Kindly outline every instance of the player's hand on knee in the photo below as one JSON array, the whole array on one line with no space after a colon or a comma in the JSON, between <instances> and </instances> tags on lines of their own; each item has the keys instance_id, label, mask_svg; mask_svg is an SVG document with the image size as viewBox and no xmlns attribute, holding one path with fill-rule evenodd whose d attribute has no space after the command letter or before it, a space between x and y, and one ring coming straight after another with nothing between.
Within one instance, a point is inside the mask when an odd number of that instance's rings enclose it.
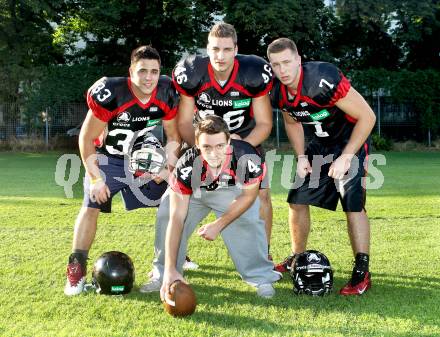
<instances>
[{"instance_id":1,"label":"player's hand on knee","mask_svg":"<svg viewBox=\"0 0 440 337\"><path fill-rule=\"evenodd\" d=\"M219 235L221 228L214 222L212 223L206 224L199 228L197 234L203 238L207 240L211 241L215 240L218 235Z\"/></svg>"},{"instance_id":2,"label":"player's hand on knee","mask_svg":"<svg viewBox=\"0 0 440 337\"><path fill-rule=\"evenodd\" d=\"M165 166L165 168L161 170L158 174L154 174L152 175L153 181L157 184L159 184L163 182L164 181L168 180L169 175L171 174L169 170Z\"/></svg>"},{"instance_id":3,"label":"player's hand on knee","mask_svg":"<svg viewBox=\"0 0 440 337\"><path fill-rule=\"evenodd\" d=\"M165 270L164 273L162 285L160 291L160 297L163 302L167 295L169 295L170 288L173 283L178 280L179 280L187 284L186 279L185 281L184 277L175 269L169 271Z\"/></svg>"},{"instance_id":4,"label":"player's hand on knee","mask_svg":"<svg viewBox=\"0 0 440 337\"><path fill-rule=\"evenodd\" d=\"M328 176L329 176L335 179L342 179L346 173L347 173L350 168L353 155L349 154L343 154L337 158L331 165L329 169Z\"/></svg>"},{"instance_id":5,"label":"player's hand on knee","mask_svg":"<svg viewBox=\"0 0 440 337\"><path fill-rule=\"evenodd\" d=\"M108 187L104 182L104 181L100 180L95 183L91 184L90 189L90 198L93 202L97 202L99 204L105 203L110 197L110 191Z\"/></svg>"},{"instance_id":6,"label":"player's hand on knee","mask_svg":"<svg viewBox=\"0 0 440 337\"><path fill-rule=\"evenodd\" d=\"M297 166L297 170L296 168L297 174L300 178L304 178L307 175L312 173L312 168L309 161L307 156L305 155L303 155L298 157Z\"/></svg>"}]
</instances>

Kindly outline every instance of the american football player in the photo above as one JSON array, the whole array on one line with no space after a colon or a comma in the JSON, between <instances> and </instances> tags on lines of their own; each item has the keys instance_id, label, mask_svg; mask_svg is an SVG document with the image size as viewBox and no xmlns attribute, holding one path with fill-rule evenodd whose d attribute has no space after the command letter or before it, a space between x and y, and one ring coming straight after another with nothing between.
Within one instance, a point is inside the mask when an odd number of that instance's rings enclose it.
<instances>
[{"instance_id":1,"label":"american football player","mask_svg":"<svg viewBox=\"0 0 440 337\"><path fill-rule=\"evenodd\" d=\"M195 56L190 56L177 64L173 72L173 81L180 94L178 124L182 139L190 145L194 145L194 134L193 119L197 120L202 119L209 115L216 115L222 117L227 123L232 139L241 139L256 147L263 155L262 143L270 134L272 127L272 111L268 94L272 86L272 71L269 64L261 58L254 55L238 55L237 35L233 26L226 23L218 23L212 27L208 36L207 57ZM265 222L267 236L269 245L272 225L272 207L268 179L268 175L262 183L259 195L261 203L260 213Z\"/></svg>"},{"instance_id":2,"label":"american football player","mask_svg":"<svg viewBox=\"0 0 440 337\"><path fill-rule=\"evenodd\" d=\"M175 116L177 112L178 96L170 77L160 75L161 60L158 51L150 46L142 46L132 50L129 77L104 77L95 83L87 92L87 102L89 110L82 127L79 138L79 148L86 171L84 182L84 201L75 223L72 252L67 265L67 279L64 291L66 295L76 295L82 292L86 277L86 263L89 251L95 236L99 212L111 212L112 197L120 190L127 210L157 206L168 185L161 176L156 176L146 184L140 182L129 172L127 159L131 155L133 145L145 136L162 122L168 141L167 148L168 168L172 169L176 161L180 142ZM163 177L169 175L165 171Z\"/></svg>"},{"instance_id":3,"label":"american football player","mask_svg":"<svg viewBox=\"0 0 440 337\"><path fill-rule=\"evenodd\" d=\"M310 229L310 221L309 204L335 211L339 200L346 215L352 248L355 258L351 279L339 292L343 295L361 295L371 287L369 266L370 228L365 208L366 192L363 181L366 174L367 161L370 141L369 136L375 124L375 114L361 95L357 92L339 69L334 64L323 62L311 62L301 63L301 58L294 42L286 38L281 38L274 41L268 46L267 54L277 79L272 90L273 106L279 108L282 112L288 137L297 156L297 168L294 186L288 194L289 212L289 223L292 247L292 254L275 267L282 272L287 271L295 254L301 253L305 250ZM305 148L305 132L310 141Z\"/></svg>"}]
</instances>

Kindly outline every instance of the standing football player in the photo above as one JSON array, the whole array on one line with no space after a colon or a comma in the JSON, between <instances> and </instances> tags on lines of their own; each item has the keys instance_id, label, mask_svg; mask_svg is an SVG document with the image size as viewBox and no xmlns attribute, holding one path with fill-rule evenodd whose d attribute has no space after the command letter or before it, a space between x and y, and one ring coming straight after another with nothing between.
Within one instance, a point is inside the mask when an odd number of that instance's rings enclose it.
<instances>
[{"instance_id":1,"label":"standing football player","mask_svg":"<svg viewBox=\"0 0 440 337\"><path fill-rule=\"evenodd\" d=\"M266 172L264 161L260 153L250 144L241 140L231 139L227 124L221 117L213 115L205 118L197 123L195 133L196 145L185 152L178 162L170 182L169 193L163 198L157 214L156 223L155 259L153 263L153 279L142 288L143 292L159 291L163 283L163 289L167 291L172 283L178 279L183 280L182 271L189 238L197 226L212 210L216 214L216 220L200 227L196 233L205 240L212 241L221 235L236 268L244 281L256 288L259 297L269 298L276 294L272 284L281 278L281 274L273 270L273 263L268 259L266 234L263 221L259 215L259 186Z\"/></svg>"},{"instance_id":2,"label":"standing football player","mask_svg":"<svg viewBox=\"0 0 440 337\"><path fill-rule=\"evenodd\" d=\"M237 35L233 26L226 23L218 23L211 28L208 38L207 51L208 57L191 56L178 63L173 72L173 82L181 95L178 112L178 127L183 140L190 145L194 145L194 134L193 119L197 120L202 119L209 115L216 115L221 117L227 122L232 139L241 139L256 147L260 153L264 153L261 145L269 136L272 128L272 111L268 94L273 84L272 71L269 64L261 58L253 55L238 55ZM261 203L260 214L265 223L268 242L269 245L272 225L272 206L270 194L268 175L261 187L259 194Z\"/></svg>"},{"instance_id":3,"label":"standing football player","mask_svg":"<svg viewBox=\"0 0 440 337\"><path fill-rule=\"evenodd\" d=\"M361 295L371 287L369 267L370 227L365 208L366 193L364 179L366 172L369 149L369 136L375 124L375 114L361 95L352 87L347 79L335 65L324 62L308 62L301 65L301 58L294 42L286 38L281 38L274 41L268 46L267 54L277 79L272 93L274 106L282 110L286 131L297 157L297 167L295 183L288 196L289 207L289 223L292 247L292 255L276 266L277 271L285 272L290 266L295 255L305 251L310 228L310 218L309 205L316 206L335 211L339 200L346 215L349 235L355 259L351 280L339 291L343 295ZM306 149L304 132L308 133L310 140Z\"/></svg>"},{"instance_id":4,"label":"standing football player","mask_svg":"<svg viewBox=\"0 0 440 337\"><path fill-rule=\"evenodd\" d=\"M87 99L89 110L82 127L79 138L79 148L86 171L84 182L84 201L75 223L72 253L67 264L67 280L64 291L66 295L76 295L82 292L86 278L86 263L89 251L95 236L99 212L111 212L111 202L114 195L120 190L127 210L143 207L156 206L168 185L159 176L143 185L128 172L125 158L129 156L134 143L145 136L162 121L168 141L168 145L169 170L173 167L172 157L176 157L180 140L175 117L177 112L178 96L170 77L160 75L161 60L158 52L150 46L141 46L132 51L128 78L124 77L103 78L98 81L88 90Z\"/></svg>"}]
</instances>

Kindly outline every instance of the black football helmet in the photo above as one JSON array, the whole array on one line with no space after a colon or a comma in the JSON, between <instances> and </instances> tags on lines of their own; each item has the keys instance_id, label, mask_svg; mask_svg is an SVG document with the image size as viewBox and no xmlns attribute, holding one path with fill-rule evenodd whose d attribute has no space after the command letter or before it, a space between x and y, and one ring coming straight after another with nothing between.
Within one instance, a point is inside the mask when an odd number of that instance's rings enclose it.
<instances>
[{"instance_id":1,"label":"black football helmet","mask_svg":"<svg viewBox=\"0 0 440 337\"><path fill-rule=\"evenodd\" d=\"M321 252L314 250L308 250L295 256L292 263L290 272L293 282L293 290L295 294L305 294L313 296L323 296L331 292L333 287L333 273L328 258Z\"/></svg>"},{"instance_id":2,"label":"black football helmet","mask_svg":"<svg viewBox=\"0 0 440 337\"><path fill-rule=\"evenodd\" d=\"M93 284L96 288L96 292L100 294L114 295L125 294L130 292L134 284L135 274L134 266L129 256L121 252L115 251L111 251L103 254L98 258L94 265L92 276L93 276Z\"/></svg>"},{"instance_id":3,"label":"black football helmet","mask_svg":"<svg viewBox=\"0 0 440 337\"><path fill-rule=\"evenodd\" d=\"M147 134L146 136L141 138L134 144L130 155L129 164L129 171L136 176L140 176L144 174L144 173L157 174L165 167L166 161L166 155L165 151L160 142L156 137L151 134Z\"/></svg>"}]
</instances>

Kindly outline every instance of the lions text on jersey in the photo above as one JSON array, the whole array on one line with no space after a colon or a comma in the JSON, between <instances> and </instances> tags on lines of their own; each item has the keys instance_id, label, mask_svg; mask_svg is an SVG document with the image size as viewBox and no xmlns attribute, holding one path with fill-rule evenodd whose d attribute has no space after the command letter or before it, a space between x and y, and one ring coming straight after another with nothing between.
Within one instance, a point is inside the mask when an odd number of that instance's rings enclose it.
<instances>
[{"instance_id":1,"label":"lions text on jersey","mask_svg":"<svg viewBox=\"0 0 440 337\"><path fill-rule=\"evenodd\" d=\"M88 91L87 96L87 102L89 107L97 118L108 123L106 131L95 143L98 147L98 151L118 157L122 157L129 154L131 149L137 138L142 136L154 129L161 120L170 120L175 118L177 112L178 96L170 78L166 76L161 76L157 86L153 92L148 102L144 104L136 97L132 91L130 78L122 77L109 78L105 77L96 82Z\"/></svg>"},{"instance_id":2,"label":"lions text on jersey","mask_svg":"<svg viewBox=\"0 0 440 337\"><path fill-rule=\"evenodd\" d=\"M290 95L287 87L276 80L271 95L273 106L285 111L294 119L302 123L308 136L317 141L333 144L342 141L347 141L351 134L355 120L346 114L335 105L338 100L346 96L351 86L349 82L339 69L332 64L324 62L308 62L303 64L296 95Z\"/></svg>"},{"instance_id":3,"label":"lions text on jersey","mask_svg":"<svg viewBox=\"0 0 440 337\"><path fill-rule=\"evenodd\" d=\"M247 185L259 182L263 179L266 173L266 168L264 160L254 147L245 141L237 140L232 139L227 157L219 175L215 177L211 174L209 167L200 154L199 150L195 147L188 149L178 162L171 178L170 185L174 191L183 194L192 194L194 190L201 188L209 190L215 190L222 187L233 186Z\"/></svg>"},{"instance_id":4,"label":"lions text on jersey","mask_svg":"<svg viewBox=\"0 0 440 337\"><path fill-rule=\"evenodd\" d=\"M271 66L261 58L253 55L237 55L235 59L232 73L226 83L222 86L216 81L213 70L208 57L192 56L178 63L173 72L173 81L177 89L181 94L195 98L195 104L197 109L196 120L211 114L217 115L223 118L227 123L231 133L236 133L240 135L246 135L255 127L255 122L253 118L252 103L252 98L263 96L270 91L273 83Z\"/></svg>"}]
</instances>

